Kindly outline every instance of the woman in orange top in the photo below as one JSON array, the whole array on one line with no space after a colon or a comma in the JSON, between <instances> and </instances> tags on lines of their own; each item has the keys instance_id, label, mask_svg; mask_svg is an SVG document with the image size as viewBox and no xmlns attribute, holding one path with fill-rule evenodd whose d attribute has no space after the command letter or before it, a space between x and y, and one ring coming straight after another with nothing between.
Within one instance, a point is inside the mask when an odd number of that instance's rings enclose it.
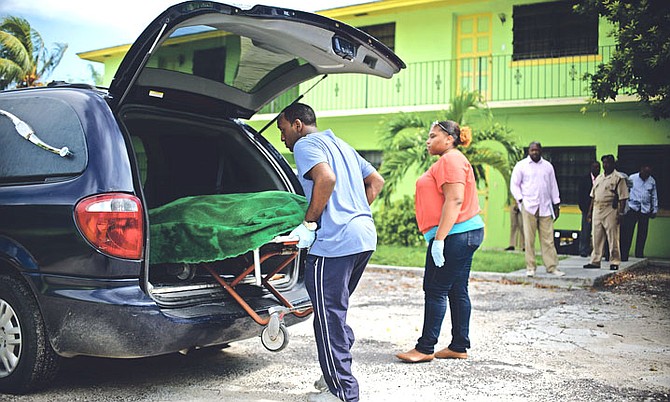
<instances>
[{"instance_id":1,"label":"woman in orange top","mask_svg":"<svg viewBox=\"0 0 670 402\"><path fill-rule=\"evenodd\" d=\"M484 224L481 218L476 185L473 169L466 157L456 147L460 145L466 147L473 141L469 127L460 127L456 122L448 120L433 123L426 143L429 154L441 156L416 182L415 206L418 225L428 244L423 285L425 300L423 332L414 349L396 356L403 361L413 363L429 361L435 358L467 358L467 350L470 346L469 337L469 326L471 307L468 291L468 283L473 254L482 243L484 232ZM447 307L447 299L451 315L452 339L448 347L434 353Z\"/></svg>"}]
</instances>

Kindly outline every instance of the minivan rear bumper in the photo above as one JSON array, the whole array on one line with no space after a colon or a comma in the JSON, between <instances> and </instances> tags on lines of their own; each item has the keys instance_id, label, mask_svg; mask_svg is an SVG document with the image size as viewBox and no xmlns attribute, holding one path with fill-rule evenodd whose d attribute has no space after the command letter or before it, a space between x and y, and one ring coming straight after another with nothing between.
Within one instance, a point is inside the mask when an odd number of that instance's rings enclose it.
<instances>
[{"instance_id":1,"label":"minivan rear bumper","mask_svg":"<svg viewBox=\"0 0 670 402\"><path fill-rule=\"evenodd\" d=\"M43 275L32 279L42 283L42 292L37 295L52 346L59 355L66 357L80 355L115 358L132 358L152 356L207 346L220 345L239 340L252 338L259 335L263 327L256 322L232 300L177 309L164 309L159 306L140 288L138 280L95 280ZM310 300L301 281L292 291L282 293L295 306L305 305ZM259 315L266 316L268 306L279 305L268 295L249 301ZM306 319L289 314L283 318L286 325L292 325Z\"/></svg>"}]
</instances>

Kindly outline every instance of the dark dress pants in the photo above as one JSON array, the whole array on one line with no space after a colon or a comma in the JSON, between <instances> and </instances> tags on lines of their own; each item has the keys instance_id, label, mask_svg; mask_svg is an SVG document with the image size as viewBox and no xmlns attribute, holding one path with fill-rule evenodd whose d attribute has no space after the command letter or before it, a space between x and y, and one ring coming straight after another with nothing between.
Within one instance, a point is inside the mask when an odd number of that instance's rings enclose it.
<instances>
[{"instance_id":1,"label":"dark dress pants","mask_svg":"<svg viewBox=\"0 0 670 402\"><path fill-rule=\"evenodd\" d=\"M586 212L582 212L581 230L580 234L579 247L579 253L583 256L587 256L591 254L592 246L591 238L592 228L591 222L587 219L588 211Z\"/></svg>"},{"instance_id":2,"label":"dark dress pants","mask_svg":"<svg viewBox=\"0 0 670 402\"><path fill-rule=\"evenodd\" d=\"M621 251L622 255L622 258L628 259L632 242L635 227L637 224L637 234L635 246L635 257L640 258L644 258L644 251L648 230L650 214L645 214L631 209L625 214L622 229L622 239L621 237L622 247Z\"/></svg>"}]
</instances>

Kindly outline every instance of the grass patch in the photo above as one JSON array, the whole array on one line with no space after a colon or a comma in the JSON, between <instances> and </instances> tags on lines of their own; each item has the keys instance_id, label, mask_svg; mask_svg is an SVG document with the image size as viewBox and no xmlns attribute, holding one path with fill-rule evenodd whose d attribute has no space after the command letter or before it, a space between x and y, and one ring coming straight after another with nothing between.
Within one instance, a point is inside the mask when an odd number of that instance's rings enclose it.
<instances>
[{"instance_id":1,"label":"grass patch","mask_svg":"<svg viewBox=\"0 0 670 402\"><path fill-rule=\"evenodd\" d=\"M480 249L475 252L471 271L494 272L506 273L525 268L525 256L523 252L509 252L497 250L484 250ZM410 267L424 267L427 247L409 247L386 245L378 245L377 250L372 256L370 263L374 264ZM539 255L536 259L538 265L543 265L542 259Z\"/></svg>"}]
</instances>

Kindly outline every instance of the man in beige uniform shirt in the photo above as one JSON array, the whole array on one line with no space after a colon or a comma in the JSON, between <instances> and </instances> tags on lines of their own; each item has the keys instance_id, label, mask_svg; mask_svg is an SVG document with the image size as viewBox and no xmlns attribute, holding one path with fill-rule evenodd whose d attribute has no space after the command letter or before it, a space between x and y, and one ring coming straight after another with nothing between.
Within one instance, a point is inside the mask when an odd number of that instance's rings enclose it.
<instances>
[{"instance_id":1,"label":"man in beige uniform shirt","mask_svg":"<svg viewBox=\"0 0 670 402\"><path fill-rule=\"evenodd\" d=\"M591 203L589 215L592 222L593 250L590 263L586 264L583 268L600 268L604 243L607 238L609 246L610 270L618 270L621 261L620 246L620 227L626 202L629 196L626 178L623 174L615 170L615 160L612 154L601 157L603 172L595 179L591 193ZM613 206L617 196L619 201Z\"/></svg>"}]
</instances>

